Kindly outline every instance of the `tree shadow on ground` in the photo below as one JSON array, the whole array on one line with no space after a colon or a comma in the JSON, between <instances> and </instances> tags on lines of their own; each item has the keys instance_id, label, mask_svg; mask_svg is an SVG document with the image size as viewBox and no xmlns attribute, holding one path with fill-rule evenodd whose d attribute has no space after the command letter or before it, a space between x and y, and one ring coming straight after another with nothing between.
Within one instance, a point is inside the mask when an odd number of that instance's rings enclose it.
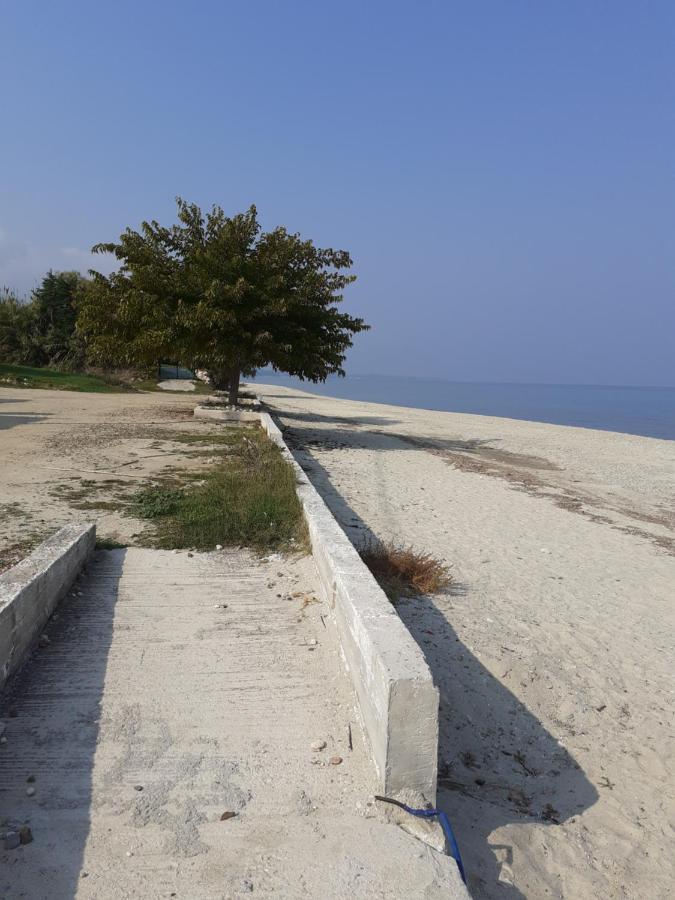
<instances>
[{"instance_id":1,"label":"tree shadow on ground","mask_svg":"<svg viewBox=\"0 0 675 900\"><path fill-rule=\"evenodd\" d=\"M439 735L439 786L438 805L448 813L462 850L470 888L475 897L523 900L527 895L503 877L514 851L510 845L491 843L491 835L504 825L543 825L553 828L593 805L599 795L573 757L503 682L493 676L461 641L451 625L453 598L461 598L461 603L470 606L472 585L454 584L445 597L418 596L397 604L398 613L423 651L440 692ZM294 428L288 435L298 460L351 540L358 547L381 536L373 533L334 486L326 470L301 447L314 432ZM366 444L362 435L323 430L324 439L339 445L372 449L407 449L394 435L370 433ZM405 532L396 537L407 543Z\"/></svg>"},{"instance_id":2,"label":"tree shadow on ground","mask_svg":"<svg viewBox=\"0 0 675 900\"><path fill-rule=\"evenodd\" d=\"M23 412L16 413L4 411L0 413L0 430L8 430L14 427L27 424L31 424L42 421L48 417L50 413L43 412L34 414ZM21 401L13 399L0 398L0 403L5 404L21 402Z\"/></svg>"},{"instance_id":3,"label":"tree shadow on ground","mask_svg":"<svg viewBox=\"0 0 675 900\"><path fill-rule=\"evenodd\" d=\"M507 880L502 880L502 863L510 864L514 850L510 845L493 843L491 835L504 825L547 825L553 828L595 804L599 794L573 757L505 685L488 670L460 640L451 624L452 606L444 597L418 596L397 604L398 613L423 651L440 693L439 728L439 807L447 812L461 843L474 896L514 900L528 896ZM471 588L467 588L464 602L471 603Z\"/></svg>"},{"instance_id":4,"label":"tree shadow on ground","mask_svg":"<svg viewBox=\"0 0 675 900\"><path fill-rule=\"evenodd\" d=\"M0 694L0 717L6 724L7 743L0 749L0 816L11 824L28 824L33 832L33 843L8 851L0 850L0 895L6 897L29 897L36 900L77 896L91 819L93 770L99 732L102 696L113 627L113 618L126 550L97 551L82 579L75 584L75 591L62 600L44 630L49 635L49 646L37 648ZM25 791L34 787L35 795L30 798Z\"/></svg>"},{"instance_id":5,"label":"tree shadow on ground","mask_svg":"<svg viewBox=\"0 0 675 900\"><path fill-rule=\"evenodd\" d=\"M299 422L303 422L309 424L316 423L343 424L351 427L355 427L371 425L378 425L382 426L399 424L399 420L381 416L343 416L325 415L316 413L293 411L291 412L284 412L283 418Z\"/></svg>"}]
</instances>

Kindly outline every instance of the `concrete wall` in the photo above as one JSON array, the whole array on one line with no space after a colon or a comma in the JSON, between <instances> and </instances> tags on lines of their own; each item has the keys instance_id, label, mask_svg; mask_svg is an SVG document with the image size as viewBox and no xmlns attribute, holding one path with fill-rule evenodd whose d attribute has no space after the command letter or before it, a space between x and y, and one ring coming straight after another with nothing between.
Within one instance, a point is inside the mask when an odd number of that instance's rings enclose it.
<instances>
[{"instance_id":1,"label":"concrete wall","mask_svg":"<svg viewBox=\"0 0 675 900\"><path fill-rule=\"evenodd\" d=\"M28 557L0 576L0 689L19 667L38 638L55 607L68 590L93 550L95 543L95 524L65 526L35 549Z\"/></svg>"},{"instance_id":2,"label":"concrete wall","mask_svg":"<svg viewBox=\"0 0 675 900\"><path fill-rule=\"evenodd\" d=\"M272 440L280 447L296 471L298 492L308 525L313 553L325 595L331 607L344 658L353 680L363 721L379 776L379 792L392 796L403 796L419 804L420 795L433 804L436 798L439 695L423 654L326 505L286 446L281 432L269 414L260 413L261 424Z\"/></svg>"}]
</instances>

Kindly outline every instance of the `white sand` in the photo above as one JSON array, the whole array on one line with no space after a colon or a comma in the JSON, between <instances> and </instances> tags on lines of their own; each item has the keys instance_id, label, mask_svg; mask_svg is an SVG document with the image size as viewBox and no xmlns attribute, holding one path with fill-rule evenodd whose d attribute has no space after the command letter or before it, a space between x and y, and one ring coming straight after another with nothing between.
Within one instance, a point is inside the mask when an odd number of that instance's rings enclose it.
<instances>
[{"instance_id":1,"label":"white sand","mask_svg":"<svg viewBox=\"0 0 675 900\"><path fill-rule=\"evenodd\" d=\"M451 565L456 582L449 594L402 603L398 610L427 654L442 694L440 802L449 813L463 850L474 896L488 898L667 898L675 892L673 840L673 601L675 597L675 442L584 429L336 400L278 387L256 386L277 410L300 459L351 537L357 541L368 535L405 542L435 554Z\"/></svg>"}]
</instances>

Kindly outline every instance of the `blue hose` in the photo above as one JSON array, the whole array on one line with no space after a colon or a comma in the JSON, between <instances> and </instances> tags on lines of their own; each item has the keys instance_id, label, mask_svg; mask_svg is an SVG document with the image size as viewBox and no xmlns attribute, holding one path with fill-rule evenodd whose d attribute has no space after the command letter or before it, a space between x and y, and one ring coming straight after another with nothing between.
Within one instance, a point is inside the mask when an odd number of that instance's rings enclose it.
<instances>
[{"instance_id":1,"label":"blue hose","mask_svg":"<svg viewBox=\"0 0 675 900\"><path fill-rule=\"evenodd\" d=\"M466 885L466 876L458 844L449 821L445 812L434 809L415 809L397 800L383 796L375 795L375 799L395 805L414 816L424 818L432 818L437 817L451 849L451 855L455 860L464 884Z\"/></svg>"}]
</instances>

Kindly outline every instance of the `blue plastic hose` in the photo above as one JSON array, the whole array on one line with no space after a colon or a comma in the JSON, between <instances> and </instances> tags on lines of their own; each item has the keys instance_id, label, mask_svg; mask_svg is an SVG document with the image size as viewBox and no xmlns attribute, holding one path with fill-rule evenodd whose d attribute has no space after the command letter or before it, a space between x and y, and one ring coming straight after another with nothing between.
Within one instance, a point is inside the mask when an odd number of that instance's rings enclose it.
<instances>
[{"instance_id":1,"label":"blue plastic hose","mask_svg":"<svg viewBox=\"0 0 675 900\"><path fill-rule=\"evenodd\" d=\"M382 796L376 795L374 799L395 805L414 816L424 818L432 818L437 817L451 849L451 855L455 860L464 884L466 885L466 876L458 844L446 813L435 809L415 809L400 801Z\"/></svg>"}]
</instances>

